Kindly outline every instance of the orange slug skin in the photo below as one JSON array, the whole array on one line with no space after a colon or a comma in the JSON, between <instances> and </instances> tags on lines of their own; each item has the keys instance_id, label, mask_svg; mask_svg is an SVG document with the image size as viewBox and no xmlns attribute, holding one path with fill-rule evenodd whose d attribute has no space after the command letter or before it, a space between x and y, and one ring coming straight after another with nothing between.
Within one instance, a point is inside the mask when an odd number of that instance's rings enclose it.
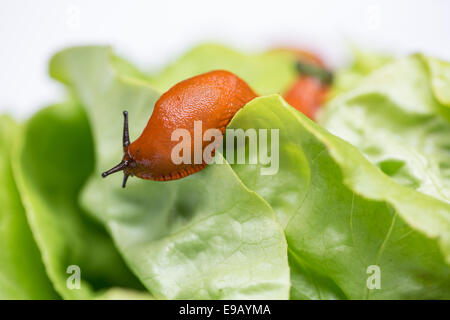
<instances>
[{"instance_id":1,"label":"orange slug skin","mask_svg":"<svg viewBox=\"0 0 450 320\"><path fill-rule=\"evenodd\" d=\"M318 80L313 77L300 77L287 92L283 96L286 102L304 114L311 119L315 121L316 114L325 100L328 90L328 86L321 84Z\"/></svg>"},{"instance_id":2,"label":"orange slug skin","mask_svg":"<svg viewBox=\"0 0 450 320\"><path fill-rule=\"evenodd\" d=\"M130 144L127 157L134 163L127 170L127 174L150 180L163 181L178 179L194 173L202 169L207 165L204 161L200 164L174 164L171 158L172 150L180 141L171 141L172 132L177 129L185 129L189 131L191 136L191 159L193 159L194 147L194 121L202 121L202 137L205 130L213 128L219 129L223 134L227 125L238 110L257 96L245 82L234 74L227 71L217 70L196 76L178 83L161 96L155 105L153 113L140 137ZM212 141L202 141L202 150L208 145Z\"/></svg>"}]
</instances>

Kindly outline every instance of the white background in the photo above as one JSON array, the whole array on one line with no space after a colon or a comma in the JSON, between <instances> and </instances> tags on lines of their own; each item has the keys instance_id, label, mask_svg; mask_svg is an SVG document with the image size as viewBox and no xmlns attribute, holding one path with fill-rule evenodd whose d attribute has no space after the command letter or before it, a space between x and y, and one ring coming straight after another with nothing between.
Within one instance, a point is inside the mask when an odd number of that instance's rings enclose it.
<instances>
[{"instance_id":1,"label":"white background","mask_svg":"<svg viewBox=\"0 0 450 320\"><path fill-rule=\"evenodd\" d=\"M331 66L344 65L349 56L348 43L352 42L364 47L381 50L397 55L421 51L450 60L450 1L431 0L427 1L363 1L359 0L299 1L274 0L268 1L224 0L220 1L204 0L169 1L165 0L139 1L66 1L2 0L0 7L0 113L7 112L22 118L46 104L58 101L64 95L61 87L47 76L47 62L52 53L67 46L85 44L111 44L119 53L146 70L153 70L161 67L190 47L202 41L222 42L241 49L257 51L276 45L288 44L301 46L312 49L321 54Z\"/></svg>"}]
</instances>

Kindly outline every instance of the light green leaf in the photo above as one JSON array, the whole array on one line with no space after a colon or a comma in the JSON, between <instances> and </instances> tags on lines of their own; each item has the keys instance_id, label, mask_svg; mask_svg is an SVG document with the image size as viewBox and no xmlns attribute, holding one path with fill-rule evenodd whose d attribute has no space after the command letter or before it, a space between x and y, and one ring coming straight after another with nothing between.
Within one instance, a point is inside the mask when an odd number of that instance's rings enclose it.
<instances>
[{"instance_id":1,"label":"light green leaf","mask_svg":"<svg viewBox=\"0 0 450 320\"><path fill-rule=\"evenodd\" d=\"M390 56L384 54L378 53L352 46L352 50L353 60L351 66L338 69L334 71L334 80L331 89L330 98L336 96L354 88L359 83L368 75L392 60Z\"/></svg>"},{"instance_id":2,"label":"light green leaf","mask_svg":"<svg viewBox=\"0 0 450 320\"><path fill-rule=\"evenodd\" d=\"M238 112L230 124L232 128L256 128L279 129L279 170L277 174L265 176L259 174L260 165L232 165L233 169L247 186L262 196L274 209L285 231L288 244L292 283L291 296L295 298L404 299L450 298L450 268L444 261L450 262L450 205L446 203L396 183L374 166L355 148L346 142L334 136L289 106L278 95L256 98ZM368 289L366 283L369 276L366 272L371 265L377 265L381 271L381 289Z\"/></svg>"},{"instance_id":3,"label":"light green leaf","mask_svg":"<svg viewBox=\"0 0 450 320\"><path fill-rule=\"evenodd\" d=\"M144 127L160 94L145 82L122 74L111 62L112 53L106 47L72 48L57 54L51 61L51 75L68 84L85 106L93 131L96 154L96 169L83 193L83 205L106 225L126 261L150 292L157 298L216 299L286 299L289 295L289 272L285 238L272 210L263 199L242 184L228 164L215 165L187 178L163 183L130 178L126 189L121 188L121 176L117 175L102 179L100 173L121 160L122 110L128 109L130 117L130 135L133 140Z\"/></svg>"},{"instance_id":4,"label":"light green leaf","mask_svg":"<svg viewBox=\"0 0 450 320\"><path fill-rule=\"evenodd\" d=\"M153 86L163 92L168 90L172 86L178 82L199 74L210 71L220 69L227 70L236 74L247 82L256 93L262 95L276 93L284 93L295 80L298 75L295 66L295 56L289 52L273 51L257 54L245 54L234 50L227 47L215 44L205 44L194 48L178 60L171 64L159 74L153 76L150 81Z\"/></svg>"},{"instance_id":5,"label":"light green leaf","mask_svg":"<svg viewBox=\"0 0 450 320\"><path fill-rule=\"evenodd\" d=\"M440 103L450 108L450 63L445 61L440 60L432 57L420 56L427 64L429 68L431 83L433 91L436 97Z\"/></svg>"},{"instance_id":6,"label":"light green leaf","mask_svg":"<svg viewBox=\"0 0 450 320\"><path fill-rule=\"evenodd\" d=\"M399 183L447 202L450 200L450 122L443 117L444 109L448 109L435 98L433 88L441 93L444 98L444 86L434 87L437 76L430 77L425 61L429 61L426 57L415 55L395 61L375 72L354 89L330 102L319 122L332 132L356 146L374 163ZM429 60L437 70L436 60Z\"/></svg>"},{"instance_id":7,"label":"light green leaf","mask_svg":"<svg viewBox=\"0 0 450 320\"><path fill-rule=\"evenodd\" d=\"M78 206L78 195L83 184L93 169L94 157L91 134L85 113L79 105L72 103L66 103L45 108L32 117L25 126L23 136L18 146L14 170L15 176L31 228L43 258L47 273L58 293L65 299L88 299L94 297L95 291L114 286L129 286L135 288L141 287L138 282L127 269L109 237L103 229ZM74 273L67 268L72 265L79 266L81 285L79 289L71 289L67 284L67 279Z\"/></svg>"},{"instance_id":8,"label":"light green leaf","mask_svg":"<svg viewBox=\"0 0 450 320\"><path fill-rule=\"evenodd\" d=\"M13 176L11 164L12 147L20 127L9 117L1 115L0 120L0 242L0 300L7 299L59 299L55 292L45 272L41 257L30 230L26 218Z\"/></svg>"},{"instance_id":9,"label":"light green leaf","mask_svg":"<svg viewBox=\"0 0 450 320\"><path fill-rule=\"evenodd\" d=\"M130 289L118 288L111 288L99 295L94 299L99 300L153 300L152 296L146 292L138 291Z\"/></svg>"}]
</instances>

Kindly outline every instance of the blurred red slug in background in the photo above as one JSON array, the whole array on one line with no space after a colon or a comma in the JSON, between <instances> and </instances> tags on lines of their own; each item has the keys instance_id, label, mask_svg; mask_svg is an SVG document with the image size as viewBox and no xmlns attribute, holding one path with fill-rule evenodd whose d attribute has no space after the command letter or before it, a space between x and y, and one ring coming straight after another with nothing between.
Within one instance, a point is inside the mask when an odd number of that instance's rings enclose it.
<instances>
[{"instance_id":1,"label":"blurred red slug in background","mask_svg":"<svg viewBox=\"0 0 450 320\"><path fill-rule=\"evenodd\" d=\"M301 76L287 92L283 96L287 103L294 107L301 112L310 118L314 120L317 112L321 106L325 99L326 95L328 91L328 86L323 84L316 78L312 76Z\"/></svg>"},{"instance_id":2,"label":"blurred red slug in background","mask_svg":"<svg viewBox=\"0 0 450 320\"><path fill-rule=\"evenodd\" d=\"M326 69L325 65L321 58L309 51L300 49L290 48L280 48L279 50L293 53L297 57L298 61L296 66L299 73L299 77L296 81L283 95L284 99L292 106L313 120L314 120L317 112L326 99L329 88L332 81L332 73Z\"/></svg>"}]
</instances>

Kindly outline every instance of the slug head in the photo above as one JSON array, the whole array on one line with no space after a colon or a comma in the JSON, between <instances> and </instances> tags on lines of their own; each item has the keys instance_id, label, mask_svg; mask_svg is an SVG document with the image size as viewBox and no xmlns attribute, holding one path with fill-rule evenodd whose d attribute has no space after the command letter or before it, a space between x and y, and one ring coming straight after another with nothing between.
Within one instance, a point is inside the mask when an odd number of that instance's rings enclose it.
<instances>
[{"instance_id":1,"label":"slug head","mask_svg":"<svg viewBox=\"0 0 450 320\"><path fill-rule=\"evenodd\" d=\"M122 187L125 188L128 177L132 174L132 170L137 166L132 156L130 155L129 151L130 139L129 141L128 118L128 111L123 112L124 117L123 140L123 149L124 155L122 161L117 165L107 171L102 173L102 177L104 178L111 174L116 172L123 171L124 175Z\"/></svg>"}]
</instances>

